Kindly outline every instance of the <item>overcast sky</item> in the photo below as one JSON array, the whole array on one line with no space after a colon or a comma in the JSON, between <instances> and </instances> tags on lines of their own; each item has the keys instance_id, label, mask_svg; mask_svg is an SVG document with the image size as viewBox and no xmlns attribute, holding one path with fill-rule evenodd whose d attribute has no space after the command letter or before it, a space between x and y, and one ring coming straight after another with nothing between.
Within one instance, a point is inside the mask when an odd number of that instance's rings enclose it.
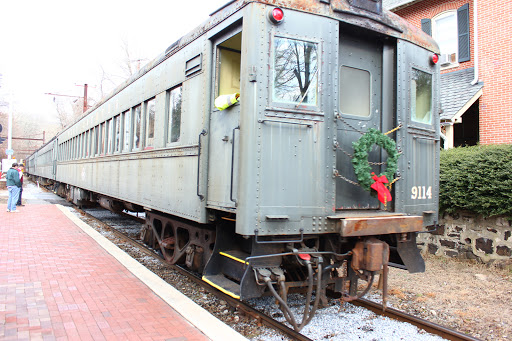
<instances>
[{"instance_id":1,"label":"overcast sky","mask_svg":"<svg viewBox=\"0 0 512 341\"><path fill-rule=\"evenodd\" d=\"M44 93L52 93L81 96L84 88L75 85L87 83L92 86L100 80L102 66L108 73L119 74L119 67L125 56L122 46L125 41L134 59L145 58L151 60L160 54L172 43L207 19L209 14L228 2L228 0L196 0L192 1L170 0L90 0L86 1L66 0L0 0L0 72L3 76L0 90L4 101L6 92L12 93L16 111L28 112L41 119L47 120L55 116L55 105L52 97Z\"/></svg>"}]
</instances>

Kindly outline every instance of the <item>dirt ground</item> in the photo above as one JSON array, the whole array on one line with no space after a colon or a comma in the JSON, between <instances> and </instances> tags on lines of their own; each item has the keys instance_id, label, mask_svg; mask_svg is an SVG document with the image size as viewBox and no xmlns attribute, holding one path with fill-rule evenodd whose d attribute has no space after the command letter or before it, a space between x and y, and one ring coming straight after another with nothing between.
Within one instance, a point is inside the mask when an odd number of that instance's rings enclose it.
<instances>
[{"instance_id":1,"label":"dirt ground","mask_svg":"<svg viewBox=\"0 0 512 341\"><path fill-rule=\"evenodd\" d=\"M473 261L442 258L429 255L424 255L426 263L426 273L410 274L402 270L391 268L389 280L389 302L392 307L484 340L512 340L512 262L499 264L500 266L479 264Z\"/></svg>"}]
</instances>

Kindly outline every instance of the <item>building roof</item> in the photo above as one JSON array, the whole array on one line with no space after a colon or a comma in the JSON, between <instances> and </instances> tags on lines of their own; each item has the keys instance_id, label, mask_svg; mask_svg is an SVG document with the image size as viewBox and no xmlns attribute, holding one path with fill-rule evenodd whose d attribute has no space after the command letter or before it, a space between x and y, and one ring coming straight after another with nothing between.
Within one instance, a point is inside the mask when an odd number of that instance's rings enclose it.
<instances>
[{"instance_id":1,"label":"building roof","mask_svg":"<svg viewBox=\"0 0 512 341\"><path fill-rule=\"evenodd\" d=\"M462 70L441 74L440 81L440 85L441 103L443 112L440 116L441 121L446 120L458 120L464 113L482 94L483 82L480 82L474 85L470 85L474 78L474 68L468 68Z\"/></svg>"},{"instance_id":2,"label":"building roof","mask_svg":"<svg viewBox=\"0 0 512 341\"><path fill-rule=\"evenodd\" d=\"M382 4L385 9L392 11L394 11L413 4L414 3L421 1L422 0L382 0Z\"/></svg>"}]
</instances>

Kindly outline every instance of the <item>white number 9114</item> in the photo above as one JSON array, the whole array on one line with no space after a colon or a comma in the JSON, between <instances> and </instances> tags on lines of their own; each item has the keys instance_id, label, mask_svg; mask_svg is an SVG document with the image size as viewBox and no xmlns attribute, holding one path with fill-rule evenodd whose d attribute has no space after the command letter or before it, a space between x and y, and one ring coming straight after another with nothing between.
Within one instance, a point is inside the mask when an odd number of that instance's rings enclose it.
<instances>
[{"instance_id":1,"label":"white number 9114","mask_svg":"<svg viewBox=\"0 0 512 341\"><path fill-rule=\"evenodd\" d=\"M431 186L425 187L427 186L413 186L411 189L411 199L416 200L428 199L432 199L432 190Z\"/></svg>"}]
</instances>

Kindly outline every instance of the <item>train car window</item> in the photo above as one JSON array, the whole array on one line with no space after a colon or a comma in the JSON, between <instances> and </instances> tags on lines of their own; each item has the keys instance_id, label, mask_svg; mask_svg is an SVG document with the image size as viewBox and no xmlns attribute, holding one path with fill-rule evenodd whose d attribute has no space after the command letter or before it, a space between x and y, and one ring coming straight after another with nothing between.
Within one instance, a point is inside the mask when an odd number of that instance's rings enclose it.
<instances>
[{"instance_id":1,"label":"train car window","mask_svg":"<svg viewBox=\"0 0 512 341\"><path fill-rule=\"evenodd\" d=\"M412 121L425 124L432 124L432 75L417 69L413 69L411 84L411 117Z\"/></svg>"},{"instance_id":2,"label":"train car window","mask_svg":"<svg viewBox=\"0 0 512 341\"><path fill-rule=\"evenodd\" d=\"M76 138L73 138L73 159L77 159L78 157L78 137L74 137Z\"/></svg>"},{"instance_id":3,"label":"train car window","mask_svg":"<svg viewBox=\"0 0 512 341\"><path fill-rule=\"evenodd\" d=\"M112 154L113 152L113 125L114 119L111 119L107 121L107 133L106 146L107 150L106 153L108 154Z\"/></svg>"},{"instance_id":4,"label":"train car window","mask_svg":"<svg viewBox=\"0 0 512 341\"><path fill-rule=\"evenodd\" d=\"M84 134L84 139L83 156L85 158L89 156L89 154L87 148L87 142L89 135L89 131L86 131Z\"/></svg>"},{"instance_id":5,"label":"train car window","mask_svg":"<svg viewBox=\"0 0 512 341\"><path fill-rule=\"evenodd\" d=\"M316 43L280 37L276 37L274 41L274 66L273 89L273 100L279 102L296 104L317 105L318 77L318 47Z\"/></svg>"},{"instance_id":6,"label":"train car window","mask_svg":"<svg viewBox=\"0 0 512 341\"><path fill-rule=\"evenodd\" d=\"M94 134L94 146L92 155L98 155L99 153L100 130L98 125L94 129L95 133Z\"/></svg>"},{"instance_id":7,"label":"train car window","mask_svg":"<svg viewBox=\"0 0 512 341\"><path fill-rule=\"evenodd\" d=\"M362 117L370 117L371 97L371 76L369 71L346 66L341 66L340 71L340 111L344 114L352 115Z\"/></svg>"},{"instance_id":8,"label":"train car window","mask_svg":"<svg viewBox=\"0 0 512 341\"><path fill-rule=\"evenodd\" d=\"M82 134L79 134L77 138L77 159L80 159L82 156Z\"/></svg>"},{"instance_id":9,"label":"train car window","mask_svg":"<svg viewBox=\"0 0 512 341\"><path fill-rule=\"evenodd\" d=\"M114 117L114 127L115 141L114 152L120 152L121 150L121 116L120 114Z\"/></svg>"},{"instance_id":10,"label":"train car window","mask_svg":"<svg viewBox=\"0 0 512 341\"><path fill-rule=\"evenodd\" d=\"M93 127L90 131L89 146L89 157L93 157L94 156L94 152L93 148L94 144L93 143L94 137L94 133L95 129Z\"/></svg>"},{"instance_id":11,"label":"train car window","mask_svg":"<svg viewBox=\"0 0 512 341\"><path fill-rule=\"evenodd\" d=\"M168 134L168 143L178 142L180 137L181 125L182 98L182 87L181 85L169 91L169 111Z\"/></svg>"},{"instance_id":12,"label":"train car window","mask_svg":"<svg viewBox=\"0 0 512 341\"><path fill-rule=\"evenodd\" d=\"M139 105L134 108L134 127L133 132L134 130L133 146L133 150L137 150L140 149L141 141L141 124L142 120L141 115L141 105Z\"/></svg>"},{"instance_id":13,"label":"train car window","mask_svg":"<svg viewBox=\"0 0 512 341\"><path fill-rule=\"evenodd\" d=\"M130 151L130 136L131 128L130 130L131 124L131 110L129 110L123 113L124 130L123 141L123 151L125 152Z\"/></svg>"},{"instance_id":14,"label":"train car window","mask_svg":"<svg viewBox=\"0 0 512 341\"><path fill-rule=\"evenodd\" d=\"M102 156L105 152L105 144L106 130L105 123L101 123L103 124L100 124L100 137L99 142L100 140L98 154Z\"/></svg>"},{"instance_id":15,"label":"train car window","mask_svg":"<svg viewBox=\"0 0 512 341\"><path fill-rule=\"evenodd\" d=\"M155 100L154 98L146 102L146 107L145 105L146 111L146 136L145 147L151 149L154 145L154 133L155 111Z\"/></svg>"},{"instance_id":16,"label":"train car window","mask_svg":"<svg viewBox=\"0 0 512 341\"><path fill-rule=\"evenodd\" d=\"M240 92L240 77L241 55L241 49L242 33L239 33L228 39L218 46L217 69L218 75L217 76L218 81L217 96L231 94Z\"/></svg>"}]
</instances>

